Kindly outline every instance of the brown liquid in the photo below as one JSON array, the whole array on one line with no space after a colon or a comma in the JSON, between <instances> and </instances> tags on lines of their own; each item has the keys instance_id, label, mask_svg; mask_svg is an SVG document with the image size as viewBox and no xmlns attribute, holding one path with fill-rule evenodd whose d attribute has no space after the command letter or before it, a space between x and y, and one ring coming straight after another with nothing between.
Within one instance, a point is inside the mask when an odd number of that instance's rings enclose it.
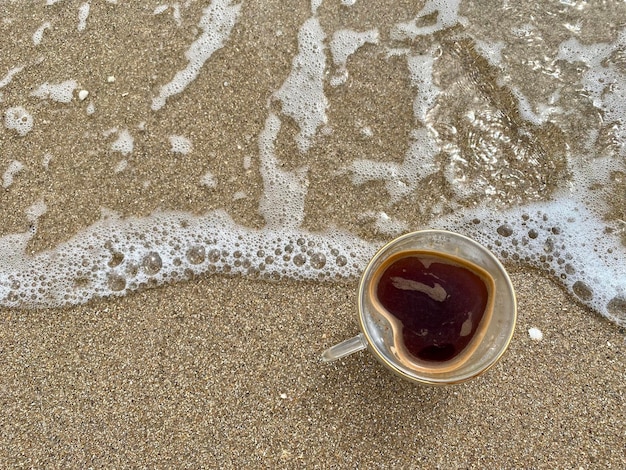
<instances>
[{"instance_id":1,"label":"brown liquid","mask_svg":"<svg viewBox=\"0 0 626 470\"><path fill-rule=\"evenodd\" d=\"M401 340L408 353L418 361L442 363L459 357L479 331L485 331L480 327L482 321L491 314L493 280L483 269L457 258L433 252L407 251L395 255L382 265L374 275L374 292L379 305L396 320L396 327L401 329Z\"/></svg>"}]
</instances>

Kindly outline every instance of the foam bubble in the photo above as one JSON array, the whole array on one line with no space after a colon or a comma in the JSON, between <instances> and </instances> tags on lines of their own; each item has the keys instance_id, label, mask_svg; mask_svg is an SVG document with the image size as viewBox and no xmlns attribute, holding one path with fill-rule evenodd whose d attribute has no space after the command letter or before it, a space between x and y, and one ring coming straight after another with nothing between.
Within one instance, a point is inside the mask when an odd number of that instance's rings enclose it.
<instances>
[{"instance_id":1,"label":"foam bubble","mask_svg":"<svg viewBox=\"0 0 626 470\"><path fill-rule=\"evenodd\" d=\"M90 10L90 3L86 2L80 5L78 12L78 25L77 27L78 31L82 31L86 29L86 25Z\"/></svg>"},{"instance_id":2,"label":"foam bubble","mask_svg":"<svg viewBox=\"0 0 626 470\"><path fill-rule=\"evenodd\" d=\"M133 152L134 144L134 139L127 129L123 129L118 132L118 137L111 145L111 150L115 152L119 152L124 155L128 155Z\"/></svg>"},{"instance_id":3,"label":"foam bubble","mask_svg":"<svg viewBox=\"0 0 626 470\"><path fill-rule=\"evenodd\" d=\"M122 220L114 216L104 218L70 240L61 244L54 249L31 255L25 248L32 233L10 235L0 238L0 256L3 260L0 270L0 305L26 307L45 307L82 303L94 297L121 295L143 287L157 285L208 272L259 277L270 280L285 277L317 280L356 279L378 245L355 239L353 235L333 229L318 234L288 228L255 230L238 226L221 210L199 217L179 212L157 213L148 218L130 218ZM307 252L295 253L298 240L302 240ZM259 257L260 252L282 254L275 257ZM9 279L16 279L21 286L16 291Z\"/></svg>"},{"instance_id":4,"label":"foam bubble","mask_svg":"<svg viewBox=\"0 0 626 470\"><path fill-rule=\"evenodd\" d=\"M323 0L311 0L311 11L314 16L316 14L319 7L320 6L321 6Z\"/></svg>"},{"instance_id":5,"label":"foam bubble","mask_svg":"<svg viewBox=\"0 0 626 470\"><path fill-rule=\"evenodd\" d=\"M435 60L434 55L434 50L429 53L424 55L409 55L407 60L410 78L414 86L418 87L418 91L414 103L414 115L423 122L425 122L427 112L432 108L436 99L440 92L439 88L433 83L433 65Z\"/></svg>"},{"instance_id":6,"label":"foam bubble","mask_svg":"<svg viewBox=\"0 0 626 470\"><path fill-rule=\"evenodd\" d=\"M179 28L182 24L182 21L179 3L174 3L172 6L172 17Z\"/></svg>"},{"instance_id":7,"label":"foam bubble","mask_svg":"<svg viewBox=\"0 0 626 470\"><path fill-rule=\"evenodd\" d=\"M0 80L0 88L2 88L8 85L13 79L16 74L22 71L24 67L22 66L18 66L9 70L5 76Z\"/></svg>"},{"instance_id":8,"label":"foam bubble","mask_svg":"<svg viewBox=\"0 0 626 470\"><path fill-rule=\"evenodd\" d=\"M169 139L171 147L170 151L174 153L179 153L185 155L189 153L192 149L192 144L190 140L183 136L179 135L172 135Z\"/></svg>"},{"instance_id":9,"label":"foam bubble","mask_svg":"<svg viewBox=\"0 0 626 470\"><path fill-rule=\"evenodd\" d=\"M67 80L57 84L51 84L46 82L39 86L36 90L30 94L41 99L50 99L57 102L64 103L70 103L73 98L73 93L78 85L75 80Z\"/></svg>"},{"instance_id":10,"label":"foam bubble","mask_svg":"<svg viewBox=\"0 0 626 470\"><path fill-rule=\"evenodd\" d=\"M185 54L189 62L186 68L177 72L172 80L160 88L159 95L152 100L151 109L155 111L162 108L168 98L182 92L197 76L204 63L210 58L215 51L223 47L238 17L241 4L233 6L229 0L214 0L204 11L198 25L203 32L191 45Z\"/></svg>"},{"instance_id":11,"label":"foam bubble","mask_svg":"<svg viewBox=\"0 0 626 470\"><path fill-rule=\"evenodd\" d=\"M409 231L409 225L404 221L390 217L387 213L381 211L376 213L372 211L367 211L363 214L365 218L373 219L374 223L374 228L379 233L388 236L397 236L405 232Z\"/></svg>"},{"instance_id":12,"label":"foam bubble","mask_svg":"<svg viewBox=\"0 0 626 470\"><path fill-rule=\"evenodd\" d=\"M503 41L490 42L477 39L475 42L477 51L479 51L483 57L485 57L492 66L496 67L500 67L502 63L502 51L505 45Z\"/></svg>"},{"instance_id":13,"label":"foam bubble","mask_svg":"<svg viewBox=\"0 0 626 470\"><path fill-rule=\"evenodd\" d=\"M415 190L420 180L432 174L436 169L434 158L438 154L439 148L431 131L426 128L420 128L411 132L411 142L402 164L362 159L355 160L348 170L352 175L352 182L358 185L363 184L369 181L381 180L385 181L385 188L391 197L391 202L394 203L402 199Z\"/></svg>"},{"instance_id":14,"label":"foam bubble","mask_svg":"<svg viewBox=\"0 0 626 470\"><path fill-rule=\"evenodd\" d=\"M484 245L503 261L535 267L547 273L566 287L574 297L618 324L626 325L626 311L615 307L622 299L626 299L626 265L623 261L623 248L621 244L619 227L611 229L571 193L566 193L549 202L531 204L496 212L482 208L446 217L436 222L433 226L463 233Z\"/></svg>"},{"instance_id":15,"label":"foam bubble","mask_svg":"<svg viewBox=\"0 0 626 470\"><path fill-rule=\"evenodd\" d=\"M115 174L116 173L120 173L124 171L128 166L128 161L125 159L121 159L116 165L114 169Z\"/></svg>"},{"instance_id":16,"label":"foam bubble","mask_svg":"<svg viewBox=\"0 0 626 470\"><path fill-rule=\"evenodd\" d=\"M279 168L275 154L275 142L281 127L281 122L277 115L270 113L266 121L264 129L259 136L260 168L264 185L264 190L259 205L259 212L264 218L269 227L299 227L304 217L304 206L306 194L307 178L306 179L307 167L302 167L293 172L285 171Z\"/></svg>"},{"instance_id":17,"label":"foam bubble","mask_svg":"<svg viewBox=\"0 0 626 470\"><path fill-rule=\"evenodd\" d=\"M300 151L305 152L310 148L312 139L318 127L327 122L326 110L328 102L324 92L324 75L326 62L325 47L324 43L325 35L317 18L313 17L305 21L298 33L298 54L294 57L290 74L275 95L276 98L282 101L282 112L295 120L298 124L300 131L296 137L296 142Z\"/></svg>"},{"instance_id":18,"label":"foam bubble","mask_svg":"<svg viewBox=\"0 0 626 470\"><path fill-rule=\"evenodd\" d=\"M582 73L582 85L591 98L593 105L603 113L603 119L607 122L616 122L620 125L614 130L618 139L621 155L626 157L626 72L621 68L614 65L610 60L613 55L622 53L626 45L626 28L624 28L614 43L601 43L584 45L574 38L567 40L560 44L558 58L570 62L584 62L588 68Z\"/></svg>"},{"instance_id":19,"label":"foam bubble","mask_svg":"<svg viewBox=\"0 0 626 470\"><path fill-rule=\"evenodd\" d=\"M250 170L252 166L252 157L249 155L245 155L243 161L243 168L246 170Z\"/></svg>"},{"instance_id":20,"label":"foam bubble","mask_svg":"<svg viewBox=\"0 0 626 470\"><path fill-rule=\"evenodd\" d=\"M28 220L30 222L33 224L36 224L38 220L42 215L46 213L47 207L43 199L40 199L27 208L25 212Z\"/></svg>"},{"instance_id":21,"label":"foam bubble","mask_svg":"<svg viewBox=\"0 0 626 470\"><path fill-rule=\"evenodd\" d=\"M49 153L45 153L42 158L42 166L46 169L50 168L49 167L49 165L53 158L53 156L52 154L48 152Z\"/></svg>"},{"instance_id":22,"label":"foam bubble","mask_svg":"<svg viewBox=\"0 0 626 470\"><path fill-rule=\"evenodd\" d=\"M361 32L347 29L335 31L329 45L334 64L338 69L337 74L331 78L331 85L336 86L346 82L348 77L347 66L348 58L353 54L361 47L367 43L378 44L379 35L377 29L373 29Z\"/></svg>"},{"instance_id":23,"label":"foam bubble","mask_svg":"<svg viewBox=\"0 0 626 470\"><path fill-rule=\"evenodd\" d=\"M206 257L206 248L202 245L194 245L187 250L186 255L187 260L192 264L197 265L201 264L205 261Z\"/></svg>"},{"instance_id":24,"label":"foam bubble","mask_svg":"<svg viewBox=\"0 0 626 470\"><path fill-rule=\"evenodd\" d=\"M24 136L32 130L34 121L32 115L20 106L10 108L5 111L4 122L7 129L15 130L20 136Z\"/></svg>"},{"instance_id":25,"label":"foam bubble","mask_svg":"<svg viewBox=\"0 0 626 470\"><path fill-rule=\"evenodd\" d=\"M520 117L538 126L542 125L549 120L552 114L558 114L564 111L558 106L553 106L548 104L540 103L534 106L529 101L527 97L523 95L519 88L515 87L511 87L511 91L518 100ZM553 103L558 101L558 92L555 92L550 100Z\"/></svg>"},{"instance_id":26,"label":"foam bubble","mask_svg":"<svg viewBox=\"0 0 626 470\"><path fill-rule=\"evenodd\" d=\"M8 166L4 173L2 178L3 182L3 188L7 188L13 184L14 176L24 169L24 164L14 159Z\"/></svg>"},{"instance_id":27,"label":"foam bubble","mask_svg":"<svg viewBox=\"0 0 626 470\"><path fill-rule=\"evenodd\" d=\"M397 24L391 31L391 37L396 40L413 39L419 36L429 35L434 33L451 27L460 22L464 24L467 20L459 15L460 0L427 0L426 4L413 20ZM436 14L436 20L434 24L419 26L417 25L425 18L429 17Z\"/></svg>"},{"instance_id":28,"label":"foam bubble","mask_svg":"<svg viewBox=\"0 0 626 470\"><path fill-rule=\"evenodd\" d=\"M274 146L281 126L280 118L271 112L265 122L265 127L259 136L259 151L261 162L260 167L264 190L259 203L259 212L264 218L269 227L299 227L304 217L304 200L306 196L307 178L306 180L307 167L302 167L293 172L280 170L274 150Z\"/></svg>"},{"instance_id":29,"label":"foam bubble","mask_svg":"<svg viewBox=\"0 0 626 470\"><path fill-rule=\"evenodd\" d=\"M153 13L155 15L159 15L166 11L168 9L168 5L166 4L161 4L163 5L158 5L158 6L154 8Z\"/></svg>"},{"instance_id":30,"label":"foam bubble","mask_svg":"<svg viewBox=\"0 0 626 470\"><path fill-rule=\"evenodd\" d=\"M157 274L161 269L163 265L162 259L158 252L150 251L143 256L141 260L140 264L144 272L149 276Z\"/></svg>"},{"instance_id":31,"label":"foam bubble","mask_svg":"<svg viewBox=\"0 0 626 470\"><path fill-rule=\"evenodd\" d=\"M213 174L211 172L207 171L201 178L200 183L201 181L201 184L209 188L213 189L217 187L217 180Z\"/></svg>"}]
</instances>

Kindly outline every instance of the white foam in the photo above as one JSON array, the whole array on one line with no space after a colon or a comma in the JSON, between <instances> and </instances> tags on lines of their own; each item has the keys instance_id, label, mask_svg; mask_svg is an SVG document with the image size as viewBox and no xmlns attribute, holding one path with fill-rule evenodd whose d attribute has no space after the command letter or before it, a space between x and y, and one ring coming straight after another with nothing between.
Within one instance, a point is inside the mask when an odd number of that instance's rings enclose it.
<instances>
[{"instance_id":1,"label":"white foam","mask_svg":"<svg viewBox=\"0 0 626 470\"><path fill-rule=\"evenodd\" d=\"M514 96L518 99L518 106L520 117L536 125L541 126L550 119L551 115L563 113L563 111L559 106L555 106L539 103L534 107L533 106L517 87L511 87L510 90ZM556 92L551 99L551 102L556 102L558 99L558 92Z\"/></svg>"},{"instance_id":2,"label":"white foam","mask_svg":"<svg viewBox=\"0 0 626 470\"><path fill-rule=\"evenodd\" d=\"M24 169L24 164L16 160L12 160L9 164L2 177L3 183L3 188L8 188L13 184L14 178L18 173Z\"/></svg>"},{"instance_id":3,"label":"white foam","mask_svg":"<svg viewBox=\"0 0 626 470\"><path fill-rule=\"evenodd\" d=\"M172 135L169 139L171 147L170 151L174 153L179 153L185 155L192 151L192 145L191 141L187 138L183 136L179 135Z\"/></svg>"},{"instance_id":4,"label":"white foam","mask_svg":"<svg viewBox=\"0 0 626 470\"><path fill-rule=\"evenodd\" d=\"M326 62L325 47L324 43L325 35L317 18L312 16L301 27L298 33L298 55L293 59L291 72L279 90L275 93L275 97L282 101L282 112L296 121L301 130L296 137L296 142L300 151L305 152L310 148L312 139L319 127L327 122L326 110L328 102L324 92L324 77Z\"/></svg>"},{"instance_id":5,"label":"white foam","mask_svg":"<svg viewBox=\"0 0 626 470\"><path fill-rule=\"evenodd\" d=\"M356 239L353 235L332 229L322 233L314 233L286 228L254 230L238 226L223 211L216 211L199 217L180 212L156 213L150 217L121 219L112 213L105 213L101 220L54 249L31 255L25 249L32 232L3 236L0 241L0 305L16 307L46 307L82 303L96 297L123 295L133 290L175 281L203 273L235 274L271 280L284 278L336 281L343 279L356 279L378 246Z\"/></svg>"},{"instance_id":6,"label":"white foam","mask_svg":"<svg viewBox=\"0 0 626 470\"><path fill-rule=\"evenodd\" d=\"M411 132L411 142L402 164L391 162L384 162L365 159L356 159L347 170L351 173L353 184L360 185L370 181L380 180L385 181L385 188L391 198L390 204L398 202L415 190L420 180L432 174L437 168L433 158L438 154L439 149L434 136L428 128L421 128Z\"/></svg>"},{"instance_id":7,"label":"white foam","mask_svg":"<svg viewBox=\"0 0 626 470\"><path fill-rule=\"evenodd\" d=\"M385 181L385 188L391 198L391 204L399 201L415 190L421 180L434 173L437 169L434 159L440 150L436 140L436 134L432 128L424 127L411 131L409 147L402 163L374 161L366 159L356 159L349 168L354 183L360 185L370 181L381 180ZM439 89L432 83L432 75L433 59L432 54L415 56L409 55L407 59L409 74L413 85L417 86L417 92L413 107L414 114L417 119L424 121L427 113L434 104L439 93Z\"/></svg>"},{"instance_id":8,"label":"white foam","mask_svg":"<svg viewBox=\"0 0 626 470\"><path fill-rule=\"evenodd\" d=\"M300 167L295 172L290 172L280 169L275 154L275 142L281 127L281 120L271 112L266 121L264 129L259 136L260 169L264 185L264 190L259 203L259 212L264 218L268 227L274 228L283 227L298 228L304 219L304 208L307 184L307 167Z\"/></svg>"},{"instance_id":9,"label":"white foam","mask_svg":"<svg viewBox=\"0 0 626 470\"><path fill-rule=\"evenodd\" d=\"M176 3L172 4L172 17L179 28L182 24L182 21L179 3Z\"/></svg>"},{"instance_id":10,"label":"white foam","mask_svg":"<svg viewBox=\"0 0 626 470\"><path fill-rule=\"evenodd\" d=\"M13 79L15 75L23 70L24 66L16 66L18 67L14 67L8 71L6 75L0 80L0 88L2 88L8 85Z\"/></svg>"},{"instance_id":11,"label":"white foam","mask_svg":"<svg viewBox=\"0 0 626 470\"><path fill-rule=\"evenodd\" d=\"M493 42L490 41L476 40L475 43L477 51L489 62L489 64L495 67L501 67L502 63L502 51L505 45L503 41L499 41Z\"/></svg>"},{"instance_id":12,"label":"white foam","mask_svg":"<svg viewBox=\"0 0 626 470\"><path fill-rule=\"evenodd\" d=\"M50 99L57 102L64 103L70 103L73 98L73 93L78 85L76 81L71 79L57 84L51 84L46 82L39 86L36 90L30 94L41 99Z\"/></svg>"},{"instance_id":13,"label":"white foam","mask_svg":"<svg viewBox=\"0 0 626 470\"><path fill-rule=\"evenodd\" d=\"M53 158L53 155L50 153L45 153L42 158L42 166L46 169L50 168L49 167L49 165Z\"/></svg>"},{"instance_id":14,"label":"white foam","mask_svg":"<svg viewBox=\"0 0 626 470\"><path fill-rule=\"evenodd\" d=\"M311 0L311 12L314 16L316 14L318 9L321 5L323 2L323 0Z\"/></svg>"},{"instance_id":15,"label":"white foam","mask_svg":"<svg viewBox=\"0 0 626 470\"><path fill-rule=\"evenodd\" d=\"M379 212L367 211L362 215L365 220L369 219L373 221L375 230L379 233L384 235L393 237L398 236L410 230L406 221L404 221L391 217L386 213L381 211Z\"/></svg>"},{"instance_id":16,"label":"white foam","mask_svg":"<svg viewBox=\"0 0 626 470\"><path fill-rule=\"evenodd\" d=\"M123 129L118 132L118 137L111 145L111 150L115 152L119 152L126 156L132 153L134 145L134 139L127 129Z\"/></svg>"},{"instance_id":17,"label":"white foam","mask_svg":"<svg viewBox=\"0 0 626 470\"><path fill-rule=\"evenodd\" d=\"M15 106L17 107L12 107L6 110L4 114L4 122L7 129L15 130L20 136L24 136L32 130L34 122L32 115L26 111L26 109L21 106Z\"/></svg>"},{"instance_id":18,"label":"white foam","mask_svg":"<svg viewBox=\"0 0 626 470\"><path fill-rule=\"evenodd\" d=\"M211 189L213 189L217 187L217 180L213 174L208 171L202 176L201 180L201 184Z\"/></svg>"},{"instance_id":19,"label":"white foam","mask_svg":"<svg viewBox=\"0 0 626 470\"><path fill-rule=\"evenodd\" d=\"M246 170L250 170L252 165L252 157L249 155L245 155L243 161L243 168Z\"/></svg>"},{"instance_id":20,"label":"white foam","mask_svg":"<svg viewBox=\"0 0 626 470\"><path fill-rule=\"evenodd\" d=\"M336 86L345 83L348 77L347 64L349 57L357 51L361 47L368 43L373 44L377 44L379 39L378 29L371 29L366 31L360 32L348 29L335 31L329 46L333 59L334 64L338 69L337 74L331 78L331 85Z\"/></svg>"},{"instance_id":21,"label":"white foam","mask_svg":"<svg viewBox=\"0 0 626 470\"><path fill-rule=\"evenodd\" d=\"M204 272L218 272L273 279L281 277L316 279L356 278L379 245L361 241L353 235L335 231L315 234L284 225L255 231L237 225L224 213L218 210L200 218L183 213L161 213L142 219L121 219L109 216L53 250L32 256L23 251L31 232L0 238L0 252L7 261L0 270L0 304L12 306L49 306L84 302L95 296L120 295L151 283L157 284ZM626 324L626 312L622 311L620 301L626 294L626 266L620 263L619 238L606 234L596 217L568 195L554 201L495 213L485 207L442 219L432 225L463 233L483 243L502 259L537 267L551 272L566 285L575 296L619 324ZM280 121L270 114L265 132L270 143ZM373 215L384 231L397 222L382 213ZM142 268L155 252L160 260L158 273ZM124 260L119 266L108 266L115 252ZM23 288L11 287L16 279Z\"/></svg>"},{"instance_id":22,"label":"white foam","mask_svg":"<svg viewBox=\"0 0 626 470\"><path fill-rule=\"evenodd\" d=\"M585 202L577 200L575 193L565 192L551 201L526 205L496 212L486 207L465 211L434 222L432 226L459 232L473 238L490 249L502 260L537 268L559 280L578 300L588 305L616 323L626 325L626 265L623 261L623 250L620 239L620 226L615 226L609 231L606 223L586 207Z\"/></svg>"},{"instance_id":23,"label":"white foam","mask_svg":"<svg viewBox=\"0 0 626 470\"><path fill-rule=\"evenodd\" d=\"M412 83L418 90L413 107L415 117L426 124L426 117L427 113L433 106L440 93L440 89L433 83L433 67L435 60L433 50L427 54L423 55L409 55L407 59L409 74Z\"/></svg>"},{"instance_id":24,"label":"white foam","mask_svg":"<svg viewBox=\"0 0 626 470\"><path fill-rule=\"evenodd\" d=\"M167 4L161 4L163 5L158 5L158 6L154 8L153 13L155 15L159 15L165 12L169 7Z\"/></svg>"},{"instance_id":25,"label":"white foam","mask_svg":"<svg viewBox=\"0 0 626 470\"><path fill-rule=\"evenodd\" d=\"M620 124L615 133L620 145L620 154L626 157L626 72L608 59L617 52L623 51L626 46L626 27L620 33L614 43L599 43L587 45L581 44L575 37L560 44L558 58L570 62L582 62L588 67L582 74L582 84L585 90L591 97L593 105L602 111L605 123L615 122Z\"/></svg>"},{"instance_id":26,"label":"white foam","mask_svg":"<svg viewBox=\"0 0 626 470\"><path fill-rule=\"evenodd\" d=\"M36 225L39 218L47 212L47 206L42 198L34 203L26 209L26 215L29 222Z\"/></svg>"},{"instance_id":27,"label":"white foam","mask_svg":"<svg viewBox=\"0 0 626 470\"><path fill-rule=\"evenodd\" d=\"M459 15L460 0L427 0L427 2L414 19L395 25L391 32L391 37L397 40L414 39L418 36L430 35L434 33L451 27L459 23L465 24L467 20L463 17ZM435 13L437 14L436 21L433 25L417 26L417 22Z\"/></svg>"},{"instance_id":28,"label":"white foam","mask_svg":"<svg viewBox=\"0 0 626 470\"><path fill-rule=\"evenodd\" d=\"M204 63L211 57L214 52L224 46L238 17L241 5L232 5L230 0L214 0L204 11L198 25L203 32L191 45L184 55L189 61L186 68L176 73L172 81L161 87L159 95L152 100L151 109L155 111L161 109L165 104L166 100L172 96L182 92L197 76Z\"/></svg>"},{"instance_id":29,"label":"white foam","mask_svg":"<svg viewBox=\"0 0 626 470\"><path fill-rule=\"evenodd\" d=\"M376 24L353 17L348 25L356 30L330 30L333 21L315 17L322 1L311 1L312 16L298 30L298 50L280 90L261 90L270 100L266 122L258 136L258 154L238 146L225 174L234 168L244 178L259 173L264 185L257 210L266 221L266 227L256 231L235 223L220 210L199 216L181 212L159 213L144 218L123 220L105 210L102 220L49 251L32 255L25 248L46 205L34 204L25 211L34 228L27 232L0 237L0 304L8 306L47 306L80 303L97 296L120 295L144 287L178 280L202 273L226 273L271 279L356 280L377 246L401 232L428 227L447 228L470 236L485 244L505 263L536 267L559 281L578 299L619 324L626 324L625 222L606 218L610 197L616 198L615 185L624 174L625 105L626 74L620 61L626 44L623 31L613 43L588 44L572 39L562 43L556 58L552 49L541 45L543 23L510 24L494 31L474 18L472 28L462 32L458 1L427 1L416 18L375 39ZM438 59L454 39L469 33L477 48L495 68L497 85L516 95L519 115L537 127L562 126L566 139L581 139L586 155L565 154L568 181L561 173L550 180L564 185L551 201L504 209L488 197L495 190L489 179L515 158L531 164L536 155L520 145L512 155L502 156L497 145L480 153L476 176L464 170L462 158L470 158L464 146L437 132L443 123L433 121L437 110L445 110L458 88L444 89L447 73L458 73L461 79L468 70L452 70ZM352 234L332 230L313 234L303 229L309 180L319 185L318 162L333 164L313 147L317 132L330 142L334 136L326 114L339 95L351 92L347 87L324 94L325 80L341 80L354 52L407 59L406 76L414 90L413 103L414 127L408 142L396 143L403 155L380 156L377 145L387 137L377 126L375 136L370 127L381 115L372 107L365 116L355 112L351 138L363 146L363 155L341 155L342 168L327 169L331 176L346 171L355 185L376 181L371 188L385 187L380 196L388 208L346 213L347 224L363 223L381 239L371 244ZM168 98L186 89L218 48L226 46L240 8L223 0L214 2L202 12L197 38L187 52L188 66L172 79L152 102L153 110L162 107ZM544 52L543 60L522 65L529 74L538 73L555 92L546 100L506 69L532 40L530 54ZM207 196L217 196L213 190L224 188L231 207L254 205L257 192L219 182L201 161L196 183L205 185ZM125 154L109 156L113 170L123 170L130 160L122 157L133 151L133 139L128 130L112 129L104 133L112 150ZM282 125L291 117L298 127L298 155L283 163L277 141ZM480 102L462 109L458 129L494 130ZM598 109L598 125L571 132L562 123L575 113L589 108L587 98ZM4 112L5 126L25 136L33 126L33 118L20 106ZM150 134L139 122L151 122L143 105L131 113L138 121L128 122L128 114L118 120L147 139ZM295 33L269 21L267 31L283 47ZM581 83L568 81L561 100L558 91L564 84L558 74L560 66L572 75L577 67ZM440 190L441 202L422 202L421 183ZM15 80L4 99L13 99L14 90L28 96L29 89L18 90L22 80ZM39 47L35 55L22 63L46 67ZM103 73L103 86L115 92L115 76ZM5 87L22 68L16 66L0 82ZM177 24L180 20L179 4L167 4ZM325 33L333 65L330 72L326 67ZM346 180L340 191L361 193ZM246 140L253 141L256 130L242 129ZM55 126L43 126L33 138L38 139ZM424 226L416 226L413 210L426 220ZM71 16L68 24L59 23L59 28L75 28L75 17ZM69 113L81 108L66 106L58 113ZM154 21L160 27L174 27L169 21ZM509 138L497 129L493 140ZM85 112L93 113L95 103L89 102ZM390 71L373 69L379 78ZM98 120L88 119L87 126L98 125ZM107 154L95 147L92 155ZM41 160L46 167L52 154ZM51 135L53 142L66 136ZM124 67L114 72L124 77ZM150 180L139 181L147 189ZM343 69L338 79L331 74ZM358 51L366 43L369 51Z\"/></svg>"},{"instance_id":30,"label":"white foam","mask_svg":"<svg viewBox=\"0 0 626 470\"><path fill-rule=\"evenodd\" d=\"M90 11L90 5L88 2L84 2L79 8L78 13L78 25L77 27L78 31L82 31L86 29L88 16Z\"/></svg>"},{"instance_id":31,"label":"white foam","mask_svg":"<svg viewBox=\"0 0 626 470\"><path fill-rule=\"evenodd\" d=\"M124 171L128 166L128 161L125 159L121 159L116 165L114 169L115 174L116 173L120 173Z\"/></svg>"}]
</instances>

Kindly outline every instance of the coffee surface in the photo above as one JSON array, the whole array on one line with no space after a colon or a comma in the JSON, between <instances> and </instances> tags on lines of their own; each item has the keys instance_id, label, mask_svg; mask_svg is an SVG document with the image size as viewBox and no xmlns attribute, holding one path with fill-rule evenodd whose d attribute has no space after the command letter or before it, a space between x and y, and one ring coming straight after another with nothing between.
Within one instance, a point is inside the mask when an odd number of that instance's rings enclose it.
<instances>
[{"instance_id":1,"label":"coffee surface","mask_svg":"<svg viewBox=\"0 0 626 470\"><path fill-rule=\"evenodd\" d=\"M465 349L475 335L489 305L489 290L486 282L471 265L459 262L436 254L420 252L407 252L398 256L389 265L381 267L382 274L378 278L375 293L382 307L400 322L402 329L402 339L408 352L418 360L440 362L452 360Z\"/></svg>"}]
</instances>

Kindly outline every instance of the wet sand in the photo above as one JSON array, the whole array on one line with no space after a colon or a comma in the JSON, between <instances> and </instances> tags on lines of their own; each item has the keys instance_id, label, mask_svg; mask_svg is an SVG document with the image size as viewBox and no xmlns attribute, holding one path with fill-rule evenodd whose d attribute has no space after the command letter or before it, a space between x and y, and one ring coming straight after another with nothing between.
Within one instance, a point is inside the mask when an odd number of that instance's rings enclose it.
<instances>
[{"instance_id":1,"label":"wet sand","mask_svg":"<svg viewBox=\"0 0 626 470\"><path fill-rule=\"evenodd\" d=\"M625 463L626 344L624 331L571 302L557 285L534 273L517 271L512 276L519 300L519 321L512 344L500 363L482 377L463 385L439 388L415 386L394 377L364 351L331 365L318 360L323 349L356 333L355 286L335 286L300 283L277 284L232 278L211 277L66 310L2 311L0 381L2 388L0 462L3 467L140 468L331 468L417 468L513 467L522 468L622 468ZM542 341L531 340L526 330L535 326L545 334Z\"/></svg>"}]
</instances>

